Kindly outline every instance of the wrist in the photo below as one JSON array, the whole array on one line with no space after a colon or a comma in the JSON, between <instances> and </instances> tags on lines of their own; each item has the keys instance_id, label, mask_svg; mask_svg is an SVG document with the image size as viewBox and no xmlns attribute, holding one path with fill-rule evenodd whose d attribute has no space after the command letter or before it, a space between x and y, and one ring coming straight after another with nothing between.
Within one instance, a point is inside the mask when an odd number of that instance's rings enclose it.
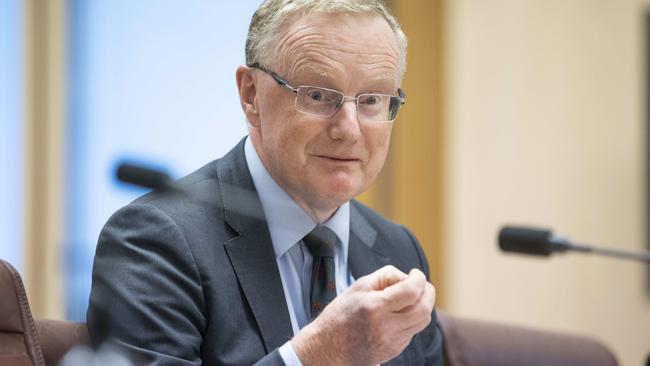
<instances>
[{"instance_id":1,"label":"wrist","mask_svg":"<svg viewBox=\"0 0 650 366\"><path fill-rule=\"evenodd\" d=\"M349 363L342 356L342 354L333 340L333 337L315 323L315 321L302 329L291 341L291 345L294 351L300 360L303 366L326 365L348 365Z\"/></svg>"}]
</instances>

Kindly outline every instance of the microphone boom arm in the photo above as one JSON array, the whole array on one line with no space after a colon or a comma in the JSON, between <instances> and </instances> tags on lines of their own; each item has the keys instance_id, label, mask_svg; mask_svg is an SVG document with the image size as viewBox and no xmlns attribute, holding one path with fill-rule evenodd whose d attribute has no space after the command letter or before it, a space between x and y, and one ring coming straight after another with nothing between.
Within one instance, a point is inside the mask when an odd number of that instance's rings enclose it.
<instances>
[{"instance_id":1,"label":"microphone boom arm","mask_svg":"<svg viewBox=\"0 0 650 366\"><path fill-rule=\"evenodd\" d=\"M630 251L617 249L597 247L586 244L574 243L564 238L555 235L549 230L526 227L511 227L507 226L500 229L498 240L499 246L503 251L520 253L541 256L549 256L556 252L562 252L573 251L617 258L621 259L641 261L650 264L650 252L644 251Z\"/></svg>"},{"instance_id":2,"label":"microphone boom arm","mask_svg":"<svg viewBox=\"0 0 650 366\"><path fill-rule=\"evenodd\" d=\"M573 244L569 243L568 248L569 250L581 252L590 254L594 254L611 257L630 260L636 260L648 263L650 263L650 253L646 252L639 252L622 250L618 249L598 247L591 246L583 244Z\"/></svg>"}]
</instances>

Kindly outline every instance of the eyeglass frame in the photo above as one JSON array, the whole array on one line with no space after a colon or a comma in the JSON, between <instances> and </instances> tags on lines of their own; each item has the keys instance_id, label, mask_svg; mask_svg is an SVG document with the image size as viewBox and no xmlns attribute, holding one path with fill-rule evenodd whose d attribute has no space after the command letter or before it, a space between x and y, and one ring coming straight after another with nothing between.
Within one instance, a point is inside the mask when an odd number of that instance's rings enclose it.
<instances>
[{"instance_id":1,"label":"eyeglass frame","mask_svg":"<svg viewBox=\"0 0 650 366\"><path fill-rule=\"evenodd\" d=\"M298 92L301 87L306 87L317 88L338 93L343 96L337 107L332 114L326 115L311 113L297 109L299 112L310 115L327 118L331 117L339 111L346 99L349 100L353 100L355 103L357 113L357 117L359 117L359 97L363 95L374 95L395 97L399 98L400 106L405 104L405 99L406 95L402 89L398 87L398 96L388 94L376 93L363 93L356 96L347 96L343 93L337 90L318 86L304 85L300 85L297 87L292 86L289 82L274 72L265 68L257 62L247 65L247 67L257 69L269 75L281 86L294 93L295 95L295 99L294 104L297 105ZM370 122L373 123L392 123L396 120L399 109L398 109L393 120L380 121Z\"/></svg>"}]
</instances>

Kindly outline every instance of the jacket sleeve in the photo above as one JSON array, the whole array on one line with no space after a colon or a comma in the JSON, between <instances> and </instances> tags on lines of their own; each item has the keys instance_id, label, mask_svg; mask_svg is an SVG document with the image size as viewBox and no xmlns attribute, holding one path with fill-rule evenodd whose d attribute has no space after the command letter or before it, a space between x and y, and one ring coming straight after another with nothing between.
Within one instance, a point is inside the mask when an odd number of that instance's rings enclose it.
<instances>
[{"instance_id":1,"label":"jacket sleeve","mask_svg":"<svg viewBox=\"0 0 650 366\"><path fill-rule=\"evenodd\" d=\"M135 361L162 365L197 365L201 363L200 354L202 334L206 326L206 321L201 282L193 257L181 232L175 223L160 210L152 206L131 204L114 214L101 231L93 265L92 286L87 317L91 340L96 344L108 341L115 343L125 350Z\"/></svg>"},{"instance_id":2,"label":"jacket sleeve","mask_svg":"<svg viewBox=\"0 0 650 366\"><path fill-rule=\"evenodd\" d=\"M93 266L92 287L87 318L90 337L94 344L109 342L116 345L138 364L173 365L202 365L201 348L210 346L202 344L207 325L206 307L199 270L182 232L173 220L158 208L145 204L131 204L113 215L102 230L99 239ZM276 350L259 361L256 365L283 365L280 353Z\"/></svg>"}]
</instances>

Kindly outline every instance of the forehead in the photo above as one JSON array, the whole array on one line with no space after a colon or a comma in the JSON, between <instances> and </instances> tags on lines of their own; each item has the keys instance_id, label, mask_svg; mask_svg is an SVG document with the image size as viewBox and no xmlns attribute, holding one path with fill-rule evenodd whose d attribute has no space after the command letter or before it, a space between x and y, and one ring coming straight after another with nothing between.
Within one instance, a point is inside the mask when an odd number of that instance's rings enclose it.
<instances>
[{"instance_id":1,"label":"forehead","mask_svg":"<svg viewBox=\"0 0 650 366\"><path fill-rule=\"evenodd\" d=\"M324 79L332 78L338 75L362 77L363 79L396 81L398 77L399 59L395 35L386 20L379 15L363 14L336 14L294 15L285 22L279 31L276 60L283 73L289 77L304 74L309 74Z\"/></svg>"}]
</instances>

